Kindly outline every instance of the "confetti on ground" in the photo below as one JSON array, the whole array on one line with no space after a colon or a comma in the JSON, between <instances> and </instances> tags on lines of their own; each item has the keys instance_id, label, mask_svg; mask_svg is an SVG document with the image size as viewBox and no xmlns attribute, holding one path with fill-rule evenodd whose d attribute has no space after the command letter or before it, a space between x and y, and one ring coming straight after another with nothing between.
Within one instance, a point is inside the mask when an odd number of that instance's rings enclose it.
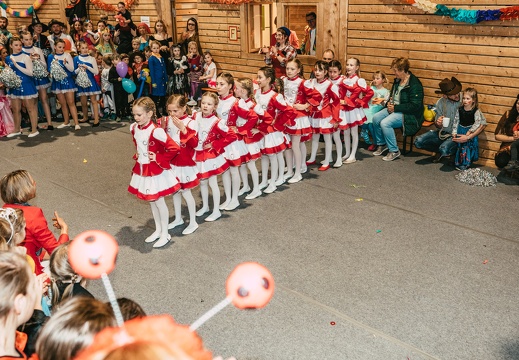
<instances>
[{"instance_id":1,"label":"confetti on ground","mask_svg":"<svg viewBox=\"0 0 519 360\"><path fill-rule=\"evenodd\" d=\"M336 324L333 320L332 322L331 320L330 325L335 326Z\"/></svg>"},{"instance_id":2,"label":"confetti on ground","mask_svg":"<svg viewBox=\"0 0 519 360\"><path fill-rule=\"evenodd\" d=\"M364 188L367 186L362 185L352 184L350 184L350 187L357 188Z\"/></svg>"},{"instance_id":3,"label":"confetti on ground","mask_svg":"<svg viewBox=\"0 0 519 360\"><path fill-rule=\"evenodd\" d=\"M358 202L363 201L363 198L356 198L355 201Z\"/></svg>"},{"instance_id":4,"label":"confetti on ground","mask_svg":"<svg viewBox=\"0 0 519 360\"><path fill-rule=\"evenodd\" d=\"M488 260L484 260L483 263L483 264L487 264L488 262Z\"/></svg>"},{"instance_id":5,"label":"confetti on ground","mask_svg":"<svg viewBox=\"0 0 519 360\"><path fill-rule=\"evenodd\" d=\"M376 233L381 233L383 231L381 230L376 230Z\"/></svg>"},{"instance_id":6,"label":"confetti on ground","mask_svg":"<svg viewBox=\"0 0 519 360\"><path fill-rule=\"evenodd\" d=\"M469 169L461 172L455 176L456 179L463 183L473 186L491 187L495 187L497 182L497 178L491 173L485 170L478 168L473 169Z\"/></svg>"},{"instance_id":7,"label":"confetti on ground","mask_svg":"<svg viewBox=\"0 0 519 360\"><path fill-rule=\"evenodd\" d=\"M89 162L85 159L83 159L83 163L86 163Z\"/></svg>"}]
</instances>

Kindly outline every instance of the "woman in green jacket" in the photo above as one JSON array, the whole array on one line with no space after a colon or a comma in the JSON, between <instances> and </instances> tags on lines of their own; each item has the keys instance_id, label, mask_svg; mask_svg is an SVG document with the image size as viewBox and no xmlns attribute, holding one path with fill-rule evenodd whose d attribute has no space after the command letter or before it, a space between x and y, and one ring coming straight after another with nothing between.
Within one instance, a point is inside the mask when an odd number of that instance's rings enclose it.
<instances>
[{"instance_id":1,"label":"woman in green jacket","mask_svg":"<svg viewBox=\"0 0 519 360\"><path fill-rule=\"evenodd\" d=\"M421 128L423 121L423 100L424 96L423 87L419 79L409 71L409 59L402 57L393 60L391 67L395 75L395 79L386 108L377 113L373 117L373 126L377 148L373 155L379 156L389 149L389 153L383 157L383 161L391 161L397 158L401 155L396 141L395 128L403 128L403 136L411 136L417 133Z\"/></svg>"}]
</instances>

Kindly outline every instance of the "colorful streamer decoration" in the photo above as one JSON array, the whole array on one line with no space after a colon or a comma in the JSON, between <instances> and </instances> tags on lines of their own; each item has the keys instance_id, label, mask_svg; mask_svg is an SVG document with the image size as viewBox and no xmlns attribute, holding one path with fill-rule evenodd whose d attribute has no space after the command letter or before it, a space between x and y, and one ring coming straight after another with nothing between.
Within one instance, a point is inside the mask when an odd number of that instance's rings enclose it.
<instances>
[{"instance_id":1,"label":"colorful streamer decoration","mask_svg":"<svg viewBox=\"0 0 519 360\"><path fill-rule=\"evenodd\" d=\"M90 0L90 3L98 9L102 10L106 12L118 12L118 11L117 7L111 4L107 4L102 0ZM124 0L125 6L126 9L130 9L133 5L135 1L136 0Z\"/></svg>"},{"instance_id":2,"label":"colorful streamer decoration","mask_svg":"<svg viewBox=\"0 0 519 360\"><path fill-rule=\"evenodd\" d=\"M471 24L476 24L483 21L508 20L519 19L519 6L514 6L491 10L475 10L459 9L452 7L448 7L444 5L438 4L428 0L405 0L410 4L418 8L427 13L436 15L449 17L456 21Z\"/></svg>"},{"instance_id":3,"label":"colorful streamer decoration","mask_svg":"<svg viewBox=\"0 0 519 360\"><path fill-rule=\"evenodd\" d=\"M27 17L31 17L33 12L39 9L44 2L46 0L36 0L30 7L23 11L16 11L9 7L5 2L0 0L0 7L4 9L7 13L14 17L22 18Z\"/></svg>"},{"instance_id":4,"label":"colorful streamer decoration","mask_svg":"<svg viewBox=\"0 0 519 360\"><path fill-rule=\"evenodd\" d=\"M214 3L218 3L226 5L237 5L249 3L253 2L255 0L210 0L210 2Z\"/></svg>"}]
</instances>

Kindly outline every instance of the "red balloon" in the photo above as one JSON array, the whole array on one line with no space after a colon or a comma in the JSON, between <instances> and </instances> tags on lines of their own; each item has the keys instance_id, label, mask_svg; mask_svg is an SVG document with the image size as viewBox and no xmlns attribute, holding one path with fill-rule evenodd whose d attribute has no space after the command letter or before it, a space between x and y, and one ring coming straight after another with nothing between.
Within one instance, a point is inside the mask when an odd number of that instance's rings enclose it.
<instances>
[{"instance_id":1,"label":"red balloon","mask_svg":"<svg viewBox=\"0 0 519 360\"><path fill-rule=\"evenodd\" d=\"M72 50L72 46L71 42L67 39L66 38L64 39L63 40L65 44L64 49L66 52L70 52Z\"/></svg>"},{"instance_id":2,"label":"red balloon","mask_svg":"<svg viewBox=\"0 0 519 360\"><path fill-rule=\"evenodd\" d=\"M118 252L118 245L116 240L111 235L104 231L98 230L91 230L79 234L71 243L69 247L69 261L75 272L85 278L92 279L98 279L104 274L108 274L114 269L116 259Z\"/></svg>"},{"instance_id":3,"label":"red balloon","mask_svg":"<svg viewBox=\"0 0 519 360\"><path fill-rule=\"evenodd\" d=\"M226 285L226 290L227 296L231 298L234 305L240 309L250 309L261 308L267 305L273 295L275 286L274 279L269 270L260 264L255 262L247 262L239 265L232 271L227 280Z\"/></svg>"}]
</instances>

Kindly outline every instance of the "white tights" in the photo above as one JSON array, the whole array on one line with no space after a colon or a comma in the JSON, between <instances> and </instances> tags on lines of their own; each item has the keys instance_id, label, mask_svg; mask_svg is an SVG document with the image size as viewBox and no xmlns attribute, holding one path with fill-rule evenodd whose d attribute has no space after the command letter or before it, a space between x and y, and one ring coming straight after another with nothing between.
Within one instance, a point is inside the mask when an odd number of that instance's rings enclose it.
<instances>
[{"instance_id":1,"label":"white tights","mask_svg":"<svg viewBox=\"0 0 519 360\"><path fill-rule=\"evenodd\" d=\"M202 180L200 185L202 201L201 215L209 210L209 200L208 202L209 194L208 185L211 189L213 198L213 213L219 212L220 200L220 191L218 186L217 177L215 174L207 179Z\"/></svg>"},{"instance_id":2,"label":"white tights","mask_svg":"<svg viewBox=\"0 0 519 360\"><path fill-rule=\"evenodd\" d=\"M241 177L244 189L250 189L248 179L247 168L248 168L251 175L253 186L252 192L255 193L259 191L259 174L256 165L256 160L250 160L246 165L244 164L241 165L239 170L240 170Z\"/></svg>"},{"instance_id":3,"label":"white tights","mask_svg":"<svg viewBox=\"0 0 519 360\"><path fill-rule=\"evenodd\" d=\"M322 161L322 165L327 165L331 162L332 146L332 134L323 134L323 136L325 144L325 158L323 162ZM314 162L316 157L319 145L319 142L320 134L314 134L312 137L312 142L311 155L309 161Z\"/></svg>"},{"instance_id":4,"label":"white tights","mask_svg":"<svg viewBox=\"0 0 519 360\"><path fill-rule=\"evenodd\" d=\"M358 147L359 137L358 128L359 127L355 126L344 130L343 136L344 134L345 154L344 158L349 159L355 159L356 153ZM350 133L351 135L351 140L352 138L351 145L351 150L350 147Z\"/></svg>"},{"instance_id":5,"label":"white tights","mask_svg":"<svg viewBox=\"0 0 519 360\"><path fill-rule=\"evenodd\" d=\"M306 146L304 142L302 144L300 141L302 136L296 135L291 135L292 148L285 152L286 156L286 160L288 169L286 177L291 177L293 173L296 177L301 174L301 168L306 159Z\"/></svg>"},{"instance_id":6,"label":"white tights","mask_svg":"<svg viewBox=\"0 0 519 360\"><path fill-rule=\"evenodd\" d=\"M283 151L276 154L270 154L267 156L263 155L261 158L262 172L262 179L261 184L264 185L268 183L268 175L269 163L270 165L270 169L271 173L270 180L271 183L275 183L278 179L282 179L284 174L285 161L284 160Z\"/></svg>"},{"instance_id":7,"label":"white tights","mask_svg":"<svg viewBox=\"0 0 519 360\"><path fill-rule=\"evenodd\" d=\"M174 210L175 214L174 223L180 223L183 221L181 215L181 200L182 196L185 199L189 214L190 218L190 225L195 224L196 222L196 218L195 209L196 207L194 198L190 189L185 189L187 190L182 190L174 194L173 197Z\"/></svg>"},{"instance_id":8,"label":"white tights","mask_svg":"<svg viewBox=\"0 0 519 360\"><path fill-rule=\"evenodd\" d=\"M155 232L149 237L153 237L163 239L168 237L168 231L169 211L165 201L163 197L155 201L150 202L152 213L154 219L155 225Z\"/></svg>"},{"instance_id":9,"label":"white tights","mask_svg":"<svg viewBox=\"0 0 519 360\"><path fill-rule=\"evenodd\" d=\"M238 196L240 188L240 184L241 182L240 178L239 167L231 166L229 171L224 172L222 175L222 180L224 189L225 199L224 203L222 204L221 208L225 208L229 203L238 201Z\"/></svg>"}]
</instances>

